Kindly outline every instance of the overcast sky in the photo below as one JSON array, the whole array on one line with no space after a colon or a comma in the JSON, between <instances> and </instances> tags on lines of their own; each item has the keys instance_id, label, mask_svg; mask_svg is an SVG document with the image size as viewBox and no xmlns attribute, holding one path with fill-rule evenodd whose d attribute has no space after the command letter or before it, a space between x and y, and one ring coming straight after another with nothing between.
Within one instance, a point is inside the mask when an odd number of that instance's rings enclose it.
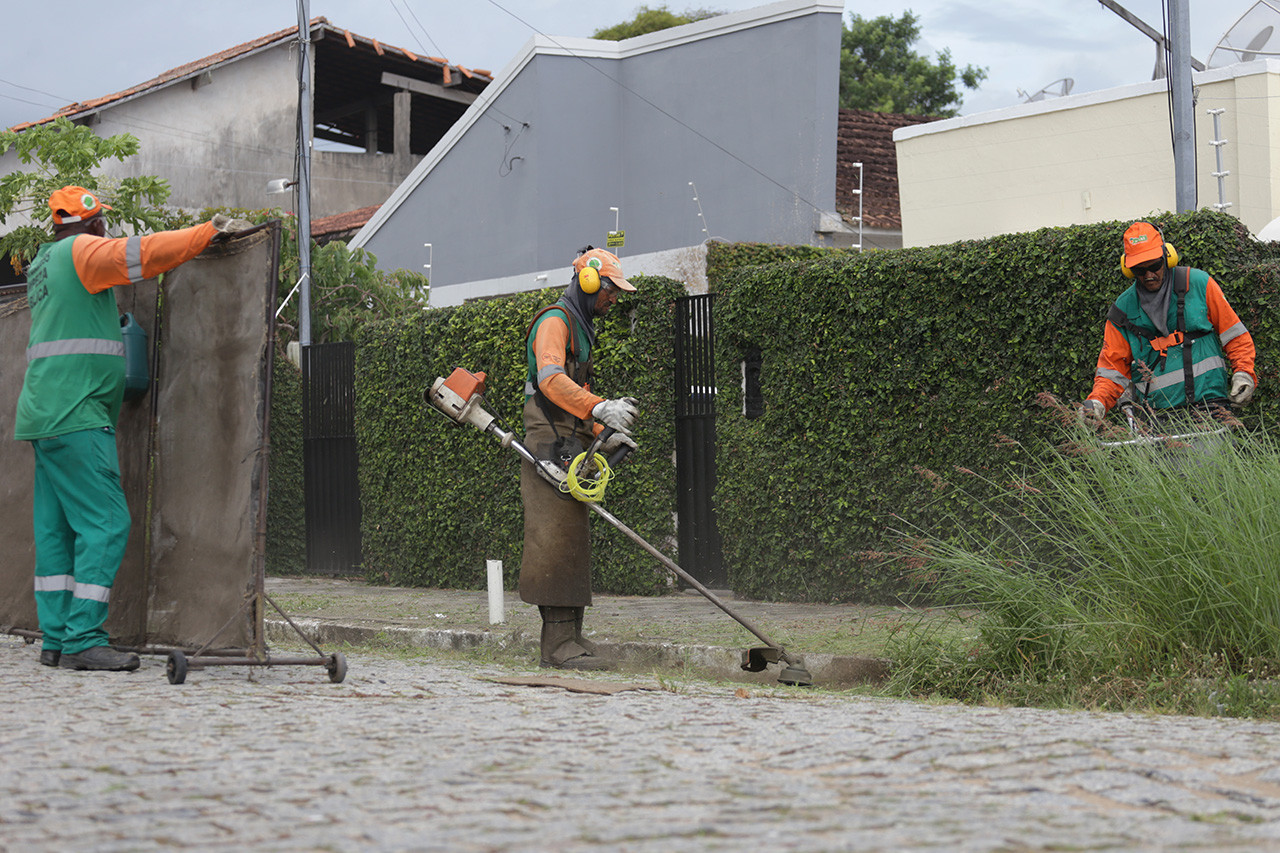
<instances>
[{"instance_id":1,"label":"overcast sky","mask_svg":"<svg viewBox=\"0 0 1280 853\"><path fill-rule=\"evenodd\" d=\"M6 44L0 55L0 128L48 116L65 104L121 91L170 69L297 23L295 0L223 0L210 4L165 0L136 0L116 4L78 0L52 4L10 1L5 11ZM956 64L986 66L991 74L978 91L966 91L962 114L1020 104L1019 88L1030 94L1060 78L1074 77L1076 93L1149 80L1155 57L1153 42L1094 0L847 0L845 10L870 17L913 10L921 20L922 39L915 49L930 56L948 47ZM310 14L362 35L470 67L499 72L536 31L551 36L589 36L593 30L632 18L642 2L631 0L310 0ZM1256 0L1191 0L1192 54L1204 62L1222 34ZM762 5L759 0L677 0L665 3L673 12L696 7L730 12ZM1155 28L1161 29L1161 0L1122 0L1123 5Z\"/></svg>"}]
</instances>

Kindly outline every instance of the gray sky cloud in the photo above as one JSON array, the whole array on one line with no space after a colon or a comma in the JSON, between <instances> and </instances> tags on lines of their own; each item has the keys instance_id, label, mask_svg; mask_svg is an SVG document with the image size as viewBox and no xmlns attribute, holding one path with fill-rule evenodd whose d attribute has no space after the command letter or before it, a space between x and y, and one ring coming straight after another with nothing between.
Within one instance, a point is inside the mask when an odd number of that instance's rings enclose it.
<instances>
[{"instance_id":1,"label":"gray sky cloud","mask_svg":"<svg viewBox=\"0 0 1280 853\"><path fill-rule=\"evenodd\" d=\"M55 6L37 3L10 4L4 15L8 37L0 67L0 128L45 117L67 103L110 94L144 81L164 71L295 24L296 4L287 0L225 0L211 7L176 0L137 0L117 5L74 1ZM920 17L923 40L916 48L930 57L949 47L955 64L988 66L991 75L978 91L965 92L965 114L1019 104L1018 88L1031 92L1065 75L1076 78L1076 93L1149 80L1155 56L1151 41L1093 0L848 0L845 9L865 16L896 15L909 8ZM536 31L555 36L581 36L632 17L642 0L312 0L309 11L353 32L430 55L444 54L451 62L499 72ZM1254 0L1191 0L1193 54L1203 61L1226 28L1252 5ZM667 0L674 11L697 6L730 12L763 4L755 0L723 0L697 3ZM1160 0L1127 0L1124 5L1152 26L1160 28Z\"/></svg>"}]
</instances>

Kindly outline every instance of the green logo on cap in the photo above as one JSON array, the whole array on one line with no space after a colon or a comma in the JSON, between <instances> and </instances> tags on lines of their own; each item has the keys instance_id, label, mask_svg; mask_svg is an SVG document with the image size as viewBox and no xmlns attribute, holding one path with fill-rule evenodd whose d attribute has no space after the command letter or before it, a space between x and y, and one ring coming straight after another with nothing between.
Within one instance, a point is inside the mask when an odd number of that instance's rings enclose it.
<instances>
[{"instance_id":1,"label":"green logo on cap","mask_svg":"<svg viewBox=\"0 0 1280 853\"><path fill-rule=\"evenodd\" d=\"M88 193L82 194L81 203L82 207L87 211L92 211L97 205L97 201L94 196Z\"/></svg>"},{"instance_id":2,"label":"green logo on cap","mask_svg":"<svg viewBox=\"0 0 1280 853\"><path fill-rule=\"evenodd\" d=\"M1130 238L1130 244L1137 244L1145 242L1149 239L1147 235L1141 235Z\"/></svg>"}]
</instances>

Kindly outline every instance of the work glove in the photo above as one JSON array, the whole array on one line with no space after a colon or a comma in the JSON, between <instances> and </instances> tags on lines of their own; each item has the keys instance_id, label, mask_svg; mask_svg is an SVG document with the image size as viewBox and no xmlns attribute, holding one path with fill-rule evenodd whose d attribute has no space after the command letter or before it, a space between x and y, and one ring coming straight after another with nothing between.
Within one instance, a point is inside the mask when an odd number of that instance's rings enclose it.
<instances>
[{"instance_id":1,"label":"work glove","mask_svg":"<svg viewBox=\"0 0 1280 853\"><path fill-rule=\"evenodd\" d=\"M1235 405L1241 406L1248 403L1252 398L1255 388L1255 382L1248 373L1241 371L1233 374L1229 397L1230 402Z\"/></svg>"},{"instance_id":2,"label":"work glove","mask_svg":"<svg viewBox=\"0 0 1280 853\"><path fill-rule=\"evenodd\" d=\"M218 213L211 219L211 223L220 236L228 237L233 236L239 232L247 230L254 227L253 223L243 219L233 218L225 214Z\"/></svg>"},{"instance_id":3,"label":"work glove","mask_svg":"<svg viewBox=\"0 0 1280 853\"><path fill-rule=\"evenodd\" d=\"M615 431L602 444L600 450L601 454L607 458L611 457L615 451L624 446L628 447L634 451L637 447L636 443L632 437L621 432Z\"/></svg>"},{"instance_id":4,"label":"work glove","mask_svg":"<svg viewBox=\"0 0 1280 853\"><path fill-rule=\"evenodd\" d=\"M591 416L606 426L611 427L621 433L628 435L638 416L638 400L630 396L611 400L604 400L594 406L591 412Z\"/></svg>"},{"instance_id":5,"label":"work glove","mask_svg":"<svg viewBox=\"0 0 1280 853\"><path fill-rule=\"evenodd\" d=\"M1080 422L1085 425L1098 425L1105 419L1106 411L1105 405L1100 401L1093 399L1086 399L1080 407L1079 412Z\"/></svg>"}]
</instances>

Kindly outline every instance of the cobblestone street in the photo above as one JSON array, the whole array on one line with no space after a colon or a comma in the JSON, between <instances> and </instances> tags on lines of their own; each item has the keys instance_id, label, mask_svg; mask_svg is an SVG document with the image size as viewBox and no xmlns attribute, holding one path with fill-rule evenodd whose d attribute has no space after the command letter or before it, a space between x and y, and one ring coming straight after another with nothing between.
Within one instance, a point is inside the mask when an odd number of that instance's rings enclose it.
<instances>
[{"instance_id":1,"label":"cobblestone street","mask_svg":"<svg viewBox=\"0 0 1280 853\"><path fill-rule=\"evenodd\" d=\"M495 683L495 678L535 674L455 662L354 656L345 682L333 685L320 667L216 667L193 672L183 686L167 683L161 658L147 657L133 674L75 672L38 666L36 646L0 637L0 676L7 687L8 713L0 744L6 769L0 803L0 846L5 850L145 851L175 848L281 850L623 850L1274 850L1280 843L1280 726L1271 723L938 706L773 688L691 683L664 689L652 681L597 678L594 684L650 687L604 695Z\"/></svg>"}]
</instances>

